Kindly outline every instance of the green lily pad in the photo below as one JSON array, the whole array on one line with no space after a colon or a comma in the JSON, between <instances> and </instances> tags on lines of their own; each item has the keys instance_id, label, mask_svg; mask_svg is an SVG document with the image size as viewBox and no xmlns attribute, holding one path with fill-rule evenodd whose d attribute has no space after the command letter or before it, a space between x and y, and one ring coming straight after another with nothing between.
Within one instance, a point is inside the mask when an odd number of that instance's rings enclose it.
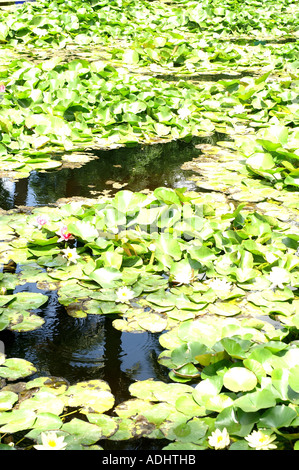
<instances>
[{"instance_id":1,"label":"green lily pad","mask_svg":"<svg viewBox=\"0 0 299 470\"><path fill-rule=\"evenodd\" d=\"M180 418L172 422L166 423L160 427L161 430L167 439L176 441L185 442L195 442L204 437L207 431L208 427L204 421L199 418L193 418L187 422L184 419Z\"/></svg>"},{"instance_id":2,"label":"green lily pad","mask_svg":"<svg viewBox=\"0 0 299 470\"><path fill-rule=\"evenodd\" d=\"M11 358L5 360L4 364L1 365L0 370L0 376L9 380L14 380L25 377L32 374L36 372L36 368L27 360L15 358L15 359Z\"/></svg>"},{"instance_id":3,"label":"green lily pad","mask_svg":"<svg viewBox=\"0 0 299 470\"><path fill-rule=\"evenodd\" d=\"M31 331L39 328L45 323L44 319L30 312L14 309L13 308L10 312L6 312L9 320L9 328L13 331Z\"/></svg>"},{"instance_id":4,"label":"green lily pad","mask_svg":"<svg viewBox=\"0 0 299 470\"><path fill-rule=\"evenodd\" d=\"M69 385L66 379L58 377L48 376L44 376L46 377L38 377L34 379L27 382L26 385L26 389L30 390L30 389L38 387L38 388L50 391L53 394L58 395L66 391Z\"/></svg>"},{"instance_id":5,"label":"green lily pad","mask_svg":"<svg viewBox=\"0 0 299 470\"><path fill-rule=\"evenodd\" d=\"M1 413L3 411L11 410L13 406L18 400L18 396L16 393L8 391L1 391L0 394L0 409Z\"/></svg>"},{"instance_id":6,"label":"green lily pad","mask_svg":"<svg viewBox=\"0 0 299 470\"><path fill-rule=\"evenodd\" d=\"M86 416L88 420L91 424L95 424L101 429L103 438L108 438L112 436L118 429L118 425L115 420L111 417L104 414L90 413L89 412Z\"/></svg>"},{"instance_id":7,"label":"green lily pad","mask_svg":"<svg viewBox=\"0 0 299 470\"><path fill-rule=\"evenodd\" d=\"M241 312L241 308L234 304L227 302L222 302L218 304L213 304L208 306L208 310L212 313L214 314L228 317L237 315Z\"/></svg>"},{"instance_id":8,"label":"green lily pad","mask_svg":"<svg viewBox=\"0 0 299 470\"><path fill-rule=\"evenodd\" d=\"M96 270L89 274L89 277L97 283L102 287L105 288L109 288L117 286L117 281L121 280L122 276L122 275L119 270L115 268L110 267L112 268L106 267L108 268L100 268Z\"/></svg>"},{"instance_id":9,"label":"green lily pad","mask_svg":"<svg viewBox=\"0 0 299 470\"><path fill-rule=\"evenodd\" d=\"M93 424L87 422L77 418L74 418L68 422L64 423L61 430L66 432L72 436L72 439L68 439L71 443L73 439L78 443L85 445L90 445L95 443L101 438L103 434L101 430L97 425Z\"/></svg>"},{"instance_id":10,"label":"green lily pad","mask_svg":"<svg viewBox=\"0 0 299 470\"><path fill-rule=\"evenodd\" d=\"M35 440L37 439L41 432L43 432L60 429L63 423L63 421L56 415L52 413L45 412L43 413L39 413L36 418L36 420L31 431L26 434L26 437Z\"/></svg>"},{"instance_id":11,"label":"green lily pad","mask_svg":"<svg viewBox=\"0 0 299 470\"><path fill-rule=\"evenodd\" d=\"M117 431L109 438L113 441L123 441L134 438L136 433L136 428L134 423L132 419L126 418L114 418L114 420L117 426Z\"/></svg>"},{"instance_id":12,"label":"green lily pad","mask_svg":"<svg viewBox=\"0 0 299 470\"><path fill-rule=\"evenodd\" d=\"M113 407L114 403L114 397L111 392L109 385L105 382L100 380L91 380L84 382L80 382L75 385L70 386L63 396L66 405L72 407L80 407L82 413L86 414L89 413L103 413Z\"/></svg>"},{"instance_id":13,"label":"green lily pad","mask_svg":"<svg viewBox=\"0 0 299 470\"><path fill-rule=\"evenodd\" d=\"M58 415L62 413L64 408L64 401L60 397L45 390L41 390L34 394L31 398L24 401L20 404L20 409L26 409L35 411L39 413L44 413L48 412L53 414Z\"/></svg>"},{"instance_id":14,"label":"green lily pad","mask_svg":"<svg viewBox=\"0 0 299 470\"><path fill-rule=\"evenodd\" d=\"M234 392L247 391L253 390L257 384L257 379L255 374L251 371L245 368L241 367L233 367L224 374L223 379L223 383L226 388Z\"/></svg>"},{"instance_id":15,"label":"green lily pad","mask_svg":"<svg viewBox=\"0 0 299 470\"><path fill-rule=\"evenodd\" d=\"M145 330L150 332L153 333L161 332L166 329L168 321L165 317L157 313L144 313L146 314L136 316L136 320L139 326Z\"/></svg>"},{"instance_id":16,"label":"green lily pad","mask_svg":"<svg viewBox=\"0 0 299 470\"><path fill-rule=\"evenodd\" d=\"M0 413L0 422L1 428L1 432L6 433L6 432L10 433L14 433L20 431L33 427L34 423L36 419L36 413L32 410L25 409L21 410L13 410L8 412L4 412Z\"/></svg>"},{"instance_id":17,"label":"green lily pad","mask_svg":"<svg viewBox=\"0 0 299 470\"><path fill-rule=\"evenodd\" d=\"M206 408L204 407L199 406L197 402L195 401L191 395L185 395L187 396L182 396L177 399L175 404L176 410L188 416L197 416L197 417L206 415Z\"/></svg>"},{"instance_id":18,"label":"green lily pad","mask_svg":"<svg viewBox=\"0 0 299 470\"><path fill-rule=\"evenodd\" d=\"M40 293L28 292L18 292L9 307L10 308L25 310L36 309L48 301L48 297L45 295Z\"/></svg>"}]
</instances>

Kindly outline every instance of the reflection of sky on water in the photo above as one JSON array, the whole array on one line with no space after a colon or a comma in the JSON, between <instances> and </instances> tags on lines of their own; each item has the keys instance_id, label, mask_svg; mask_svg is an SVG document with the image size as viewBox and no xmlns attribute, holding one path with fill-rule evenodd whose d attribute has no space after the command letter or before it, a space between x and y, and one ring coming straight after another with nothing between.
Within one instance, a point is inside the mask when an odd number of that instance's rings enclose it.
<instances>
[{"instance_id":1,"label":"reflection of sky on water","mask_svg":"<svg viewBox=\"0 0 299 470\"><path fill-rule=\"evenodd\" d=\"M121 338L122 353L120 358L121 362L121 370L129 375L133 380L143 380L156 377L157 373L161 373L157 364L157 357L162 350L158 343L158 336L150 333L127 333L123 332ZM165 374L169 372L165 369Z\"/></svg>"},{"instance_id":2,"label":"reflection of sky on water","mask_svg":"<svg viewBox=\"0 0 299 470\"><path fill-rule=\"evenodd\" d=\"M14 199L16 187L16 182L12 181L7 178L2 178L0 187L1 199L4 199L4 208L9 207L13 207L14 203Z\"/></svg>"}]
</instances>

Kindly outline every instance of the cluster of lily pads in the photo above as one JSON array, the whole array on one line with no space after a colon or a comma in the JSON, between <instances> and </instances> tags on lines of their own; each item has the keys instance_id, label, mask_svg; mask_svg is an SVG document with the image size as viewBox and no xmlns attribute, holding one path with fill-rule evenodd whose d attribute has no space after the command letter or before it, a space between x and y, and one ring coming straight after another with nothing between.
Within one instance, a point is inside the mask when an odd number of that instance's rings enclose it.
<instances>
[{"instance_id":1,"label":"cluster of lily pads","mask_svg":"<svg viewBox=\"0 0 299 470\"><path fill-rule=\"evenodd\" d=\"M122 440L144 436L157 439L165 438L173 442L166 449L206 449L212 430L225 427L231 436L232 448L250 448L245 438L257 426L277 434L278 446L284 446L298 436L278 429L296 425L298 420L297 345L299 268L298 233L288 225L268 216L227 205L209 206L207 197L158 187L151 195L120 190L114 198L94 204L70 203L57 208L34 209L27 217L17 212L6 216L2 223L2 235L6 240L2 247L1 261L4 265L12 260L21 267L14 273L2 273L1 326L16 331L27 331L42 326L43 321L33 310L46 301L46 294L14 293L15 286L34 281L41 290L57 289L59 301L71 316L119 314L113 322L114 327L123 331L161 333L159 340L165 350L158 359L169 371L170 378L179 385L148 381L133 383L129 390L134 398L115 407L117 418L102 414L113 407L114 401L107 384L91 384L83 382L63 390L61 394L44 388L46 379L37 379L25 385L26 390L34 389L33 395L14 410L17 396L10 384L1 391L7 407L3 410L1 432L14 432L31 428L25 438L40 438L41 432L55 430L64 437L68 447L92 445L102 439ZM77 406L88 417L89 425L78 417L66 422L58 416L66 409ZM17 375L10 376L10 363L8 358L0 370L0 376L15 379ZM280 321L281 327L276 329L270 318ZM85 393L75 393L74 387L83 387ZM54 417L48 415L52 400Z\"/></svg>"},{"instance_id":2,"label":"cluster of lily pads","mask_svg":"<svg viewBox=\"0 0 299 470\"><path fill-rule=\"evenodd\" d=\"M129 441L140 437L170 442L163 447L168 450L235 449L298 449L298 352L299 304L298 166L299 150L298 6L290 0L261 2L257 0L185 1L104 0L88 2L74 1L39 2L1 11L0 44L3 61L0 70L0 150L1 174L14 178L26 177L32 170L61 168L64 155L86 148L110 148L179 139L222 131L229 139L216 146L200 145L199 157L185 166L194 170L197 185L211 193L188 193L181 189L157 188L152 194L120 191L114 197L68 204L1 213L0 223L0 290L0 329L26 333L44 326L38 309L48 302L48 291L57 291L59 303L72 318L84 318L88 315L114 315L114 329L131 333L149 332L158 335L163 351L157 360L169 373L169 384L151 379L132 383L129 389L132 399L116 405L108 383L99 379L70 384L61 377L29 377L38 372L34 365L22 358L7 358L0 353L0 417L1 449L101 449L104 441ZM17 287L33 282L36 292L19 292Z\"/></svg>"},{"instance_id":3,"label":"cluster of lily pads","mask_svg":"<svg viewBox=\"0 0 299 470\"><path fill-rule=\"evenodd\" d=\"M173 2L169 4L132 0L128 2L94 2L83 7L80 1L27 3L19 9L2 11L1 35L4 59L0 72L1 84L1 108L0 121L2 136L0 144L1 170L11 177L25 177L34 169L52 169L61 167L63 153L86 148L109 148L116 146L187 138L220 130L228 134L235 133L244 124L260 128L276 125L275 118L284 126L298 124L298 76L296 72L297 43L290 42L279 47L257 39L260 29L275 38L280 35L297 40L296 24L297 6L289 1L279 2L279 8L271 2L261 8L257 25L254 21L257 5L253 3L208 2ZM289 153L281 155L276 152L273 166L269 165L267 156L258 162L258 174L281 174L282 170L275 171L284 156L283 172L287 174L286 184L296 185L296 167L293 162L297 137L295 128L288 137ZM267 73L256 79L249 76L226 81L201 83L197 81L205 73L228 71L233 75L239 72L259 73L265 66ZM226 40L246 32L252 42L250 46ZM280 74L283 78L272 77L271 72ZM169 78L166 82L159 78L160 74ZM242 150L248 156L248 147ZM53 46L57 53L52 57Z\"/></svg>"},{"instance_id":4,"label":"cluster of lily pads","mask_svg":"<svg viewBox=\"0 0 299 470\"><path fill-rule=\"evenodd\" d=\"M13 60L10 65L9 78L3 87L0 117L2 136L0 144L2 172L11 176L24 177L33 170L59 168L63 162L63 153L86 148L111 148L123 145L132 145L177 139L189 139L193 136L210 134L216 130L232 135L240 134L245 125L260 129L257 134L236 140L236 144L243 157L247 158L246 167L259 176L277 185L297 187L298 183L296 162L298 158L298 117L298 81L287 78L282 79L280 84L269 79L271 70L256 79L249 77L230 80L220 80L213 85L193 84L185 81L175 82L163 82L157 78L144 75L130 75L125 68L115 68L102 61L89 62L83 58L60 64L60 59L56 58L37 64L27 61Z\"/></svg>"},{"instance_id":5,"label":"cluster of lily pads","mask_svg":"<svg viewBox=\"0 0 299 470\"><path fill-rule=\"evenodd\" d=\"M161 136L169 136L173 139L214 129L213 125L198 113L188 123L180 113L186 100L191 102L200 101L204 93L193 87L188 89L167 84L162 85L158 80L150 77L132 77L124 70L120 71L102 61L89 62L85 60L73 60L66 64L58 65L59 59L51 59L33 67L31 62L23 60L21 68L18 60L11 64L10 76L6 86L2 101L1 120L3 135L1 143L2 157L8 170L13 170L21 173L36 168L55 168L61 166L61 159L51 159L49 152L69 151L94 145L98 147L116 144L133 144L158 140Z\"/></svg>"}]
</instances>

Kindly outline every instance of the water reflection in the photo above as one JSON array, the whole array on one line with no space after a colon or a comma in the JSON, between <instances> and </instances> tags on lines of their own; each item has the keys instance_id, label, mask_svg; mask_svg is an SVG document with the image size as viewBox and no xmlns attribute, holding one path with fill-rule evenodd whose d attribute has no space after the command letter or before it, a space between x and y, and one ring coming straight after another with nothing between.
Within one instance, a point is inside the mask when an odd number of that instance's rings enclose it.
<instances>
[{"instance_id":1,"label":"water reflection","mask_svg":"<svg viewBox=\"0 0 299 470\"><path fill-rule=\"evenodd\" d=\"M158 380L168 381L167 370L157 363L157 358L162 350L157 336L149 333L134 334L124 333L115 329L112 324L114 316L96 315L89 315L85 318L74 318L69 316L62 305L58 303L56 291L49 291L45 292L37 289L35 284L29 284L18 286L14 291L41 292L48 296L48 302L34 312L44 319L44 325L37 330L25 332L16 332L6 331L0 332L0 338L4 343L6 356L23 358L31 362L37 369L36 374L29 377L30 380L36 376L49 376L62 377L72 384L83 380L102 379L108 382L115 397L117 404L130 398L128 387L133 381L154 378Z\"/></svg>"},{"instance_id":2,"label":"water reflection","mask_svg":"<svg viewBox=\"0 0 299 470\"><path fill-rule=\"evenodd\" d=\"M194 183L188 179L193 173L181 169L182 164L199 155L199 150L194 147L199 143L209 143L214 144L219 140L223 140L224 136L217 133L210 137L193 139L189 144L177 141L164 144L158 144L135 148L124 148L107 151L99 151L95 152L96 159L93 159L79 168L65 168L55 171L41 172L33 171L28 178L17 181L11 181L7 178L0 179L0 207L6 211L18 206L38 206L54 204L59 198L80 197L95 197L104 191L108 191L111 196L122 187L134 191L140 191L146 189L152 190L159 186L172 187L186 187L190 189L196 189ZM119 184L113 187L113 183Z\"/></svg>"}]
</instances>

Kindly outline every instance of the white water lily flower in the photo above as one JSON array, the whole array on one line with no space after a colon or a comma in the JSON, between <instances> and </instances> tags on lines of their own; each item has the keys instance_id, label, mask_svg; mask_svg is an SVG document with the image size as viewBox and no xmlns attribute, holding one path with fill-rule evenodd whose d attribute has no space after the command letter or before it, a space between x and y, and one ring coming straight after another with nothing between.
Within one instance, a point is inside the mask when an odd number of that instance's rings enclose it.
<instances>
[{"instance_id":1,"label":"white water lily flower","mask_svg":"<svg viewBox=\"0 0 299 470\"><path fill-rule=\"evenodd\" d=\"M72 263L76 264L78 259L80 258L76 250L76 248L71 248L67 247L67 248L62 250L63 253L63 257L67 259L68 263L68 264Z\"/></svg>"},{"instance_id":2,"label":"white water lily flower","mask_svg":"<svg viewBox=\"0 0 299 470\"><path fill-rule=\"evenodd\" d=\"M155 243L154 245L153 243L148 246L149 251L154 252L156 249Z\"/></svg>"},{"instance_id":3,"label":"white water lily flower","mask_svg":"<svg viewBox=\"0 0 299 470\"><path fill-rule=\"evenodd\" d=\"M237 114L241 114L245 112L246 112L246 110L245 106L241 105L236 105L233 109L233 111Z\"/></svg>"},{"instance_id":4,"label":"white water lily flower","mask_svg":"<svg viewBox=\"0 0 299 470\"><path fill-rule=\"evenodd\" d=\"M193 281L194 277L194 275L193 270L188 266L183 267L178 273L174 275L174 282L180 285L185 284L189 284Z\"/></svg>"},{"instance_id":5,"label":"white water lily flower","mask_svg":"<svg viewBox=\"0 0 299 470\"><path fill-rule=\"evenodd\" d=\"M215 448L215 450L219 450L223 449L228 446L230 442L229 433L228 433L226 428L223 428L223 430L217 429L209 436L208 441L210 445L210 446Z\"/></svg>"},{"instance_id":6,"label":"white water lily flower","mask_svg":"<svg viewBox=\"0 0 299 470\"><path fill-rule=\"evenodd\" d=\"M183 108L178 109L178 114L181 119L185 119L189 117L191 113L191 110L187 107L181 107Z\"/></svg>"},{"instance_id":7,"label":"white water lily flower","mask_svg":"<svg viewBox=\"0 0 299 470\"><path fill-rule=\"evenodd\" d=\"M49 32L45 29L36 27L32 30L37 36L42 37L47 35L48 33Z\"/></svg>"},{"instance_id":8,"label":"white water lily flower","mask_svg":"<svg viewBox=\"0 0 299 470\"><path fill-rule=\"evenodd\" d=\"M247 441L249 446L256 449L257 450L266 450L275 449L278 447L274 444L271 443L276 439L276 435L267 434L260 430L256 431L254 431L244 439L248 440Z\"/></svg>"},{"instance_id":9,"label":"white water lily flower","mask_svg":"<svg viewBox=\"0 0 299 470\"><path fill-rule=\"evenodd\" d=\"M189 71L193 72L195 69L195 68L194 64L190 62L186 62L185 65L188 70Z\"/></svg>"},{"instance_id":10,"label":"white water lily flower","mask_svg":"<svg viewBox=\"0 0 299 470\"><path fill-rule=\"evenodd\" d=\"M230 290L231 286L231 283L228 282L224 279L216 279L218 278L210 280L207 284L213 289L216 290L226 291Z\"/></svg>"},{"instance_id":11,"label":"white water lily flower","mask_svg":"<svg viewBox=\"0 0 299 470\"><path fill-rule=\"evenodd\" d=\"M288 272L286 269L278 267L273 267L270 273L267 277L270 280L271 284L271 288L274 289L277 287L281 289L284 289L284 284L286 284L290 281L290 277Z\"/></svg>"},{"instance_id":12,"label":"white water lily flower","mask_svg":"<svg viewBox=\"0 0 299 470\"><path fill-rule=\"evenodd\" d=\"M206 47L208 46L208 42L205 40L207 39L201 38L199 42L198 41L197 46L201 48Z\"/></svg>"},{"instance_id":13,"label":"white water lily flower","mask_svg":"<svg viewBox=\"0 0 299 470\"><path fill-rule=\"evenodd\" d=\"M64 441L64 436L62 436L58 437L55 431L50 431L45 433L45 432L41 433L41 437L42 443L41 445L34 445L35 449L40 450L64 450L67 445Z\"/></svg>"},{"instance_id":14,"label":"white water lily flower","mask_svg":"<svg viewBox=\"0 0 299 470\"><path fill-rule=\"evenodd\" d=\"M126 286L119 288L116 293L118 299L115 301L123 303L127 302L135 297L134 292Z\"/></svg>"}]
</instances>

